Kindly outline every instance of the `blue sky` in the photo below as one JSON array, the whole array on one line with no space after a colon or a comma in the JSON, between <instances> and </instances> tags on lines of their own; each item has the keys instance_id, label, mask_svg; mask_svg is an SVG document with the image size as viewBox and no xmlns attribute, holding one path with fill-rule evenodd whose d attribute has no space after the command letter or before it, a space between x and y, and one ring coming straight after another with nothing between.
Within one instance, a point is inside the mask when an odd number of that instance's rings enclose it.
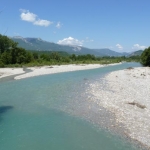
<instances>
[{"instance_id":1,"label":"blue sky","mask_svg":"<svg viewBox=\"0 0 150 150\"><path fill-rule=\"evenodd\" d=\"M8 36L36 37L44 40L61 44L66 44L81 45L85 47L92 48L108 48L120 52L129 52L141 49L145 49L146 47L150 46L150 0L79 0L39 0L1 0L0 11L1 9L0 18L0 34L4 34Z\"/></svg>"}]
</instances>

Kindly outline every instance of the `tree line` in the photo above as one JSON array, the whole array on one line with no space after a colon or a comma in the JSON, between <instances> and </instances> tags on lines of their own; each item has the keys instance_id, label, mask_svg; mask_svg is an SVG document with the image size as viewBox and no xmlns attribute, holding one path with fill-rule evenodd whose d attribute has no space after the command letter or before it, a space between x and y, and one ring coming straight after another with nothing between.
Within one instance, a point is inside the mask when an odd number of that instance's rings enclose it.
<instances>
[{"instance_id":1,"label":"tree line","mask_svg":"<svg viewBox=\"0 0 150 150\"><path fill-rule=\"evenodd\" d=\"M145 66L149 66L150 68L150 47L149 47L147 48L146 48L143 52L141 56L141 63Z\"/></svg>"},{"instance_id":2,"label":"tree line","mask_svg":"<svg viewBox=\"0 0 150 150\"><path fill-rule=\"evenodd\" d=\"M31 52L27 51L24 49L20 47L17 47L17 43L13 41L6 36L0 35L0 67L2 67L6 65L13 64L17 64L28 63L32 61L33 60L33 56Z\"/></svg>"},{"instance_id":3,"label":"tree line","mask_svg":"<svg viewBox=\"0 0 150 150\"><path fill-rule=\"evenodd\" d=\"M127 57L124 56L120 57L111 57L107 56L103 57L97 57L93 55L90 54L82 55L69 54L65 52L61 52L43 51L30 51L23 49L25 48L18 47L18 43L17 43L10 39L6 36L0 35L0 67L15 66L20 66L18 67L25 65L30 66L45 65L64 64L77 63L75 64L82 63L97 63L104 64L115 63L123 61L139 61L141 57L137 56Z\"/></svg>"}]
</instances>

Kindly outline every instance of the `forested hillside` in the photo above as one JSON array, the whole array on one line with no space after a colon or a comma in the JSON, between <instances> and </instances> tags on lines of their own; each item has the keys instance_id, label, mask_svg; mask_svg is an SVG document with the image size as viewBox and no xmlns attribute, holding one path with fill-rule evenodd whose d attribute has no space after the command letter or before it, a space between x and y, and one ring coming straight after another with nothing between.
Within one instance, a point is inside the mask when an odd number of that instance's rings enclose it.
<instances>
[{"instance_id":1,"label":"forested hillside","mask_svg":"<svg viewBox=\"0 0 150 150\"><path fill-rule=\"evenodd\" d=\"M18 43L16 42L15 42L6 36L0 35L0 67L11 67L30 66L49 65L53 65L58 64L56 65L75 63L73 64L86 63L95 63L104 64L115 63L123 61L139 61L141 57L137 56L127 57L124 56L120 57L111 57L109 56L97 57L94 55L88 54L84 55L68 54L67 52L57 51L58 52L52 51L33 51L25 50L24 48L20 47L18 47Z\"/></svg>"}]
</instances>

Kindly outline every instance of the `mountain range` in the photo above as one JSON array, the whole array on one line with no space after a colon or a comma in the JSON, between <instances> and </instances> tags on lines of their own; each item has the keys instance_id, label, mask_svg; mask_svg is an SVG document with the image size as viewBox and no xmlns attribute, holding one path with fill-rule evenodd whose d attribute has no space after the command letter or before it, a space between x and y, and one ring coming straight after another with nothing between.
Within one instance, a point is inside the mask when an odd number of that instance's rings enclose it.
<instances>
[{"instance_id":1,"label":"mountain range","mask_svg":"<svg viewBox=\"0 0 150 150\"><path fill-rule=\"evenodd\" d=\"M140 56L143 52L143 50L139 50L137 51L133 52L128 56Z\"/></svg>"},{"instance_id":2,"label":"mountain range","mask_svg":"<svg viewBox=\"0 0 150 150\"><path fill-rule=\"evenodd\" d=\"M14 37L10 37L13 41L17 42L19 47L22 47L26 49L27 50L45 51L62 51L66 52L70 54L82 55L87 54L91 54L97 56L130 56L128 55L134 56L134 54L124 52L122 53L116 52L112 50L106 48L100 49L90 49L85 47L72 45L62 45L51 42L45 41L39 38L34 38L28 37L30 38L24 38L20 36L16 36Z\"/></svg>"}]
</instances>

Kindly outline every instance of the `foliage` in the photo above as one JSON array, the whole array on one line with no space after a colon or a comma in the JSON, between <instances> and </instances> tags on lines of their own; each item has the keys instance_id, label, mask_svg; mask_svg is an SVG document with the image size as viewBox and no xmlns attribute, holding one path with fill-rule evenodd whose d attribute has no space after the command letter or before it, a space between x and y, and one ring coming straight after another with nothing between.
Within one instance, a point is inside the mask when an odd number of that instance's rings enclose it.
<instances>
[{"instance_id":1,"label":"foliage","mask_svg":"<svg viewBox=\"0 0 150 150\"><path fill-rule=\"evenodd\" d=\"M6 36L4 36L0 34L0 54L1 54L6 51L8 51L12 48L17 46L17 44L18 43L14 42Z\"/></svg>"},{"instance_id":2,"label":"foliage","mask_svg":"<svg viewBox=\"0 0 150 150\"><path fill-rule=\"evenodd\" d=\"M32 61L33 59L33 54L30 52L25 50L25 49L18 47L17 48L17 44L18 43L14 42L6 36L0 35L0 62L1 66L5 65L14 64L19 64L28 63Z\"/></svg>"},{"instance_id":3,"label":"foliage","mask_svg":"<svg viewBox=\"0 0 150 150\"><path fill-rule=\"evenodd\" d=\"M0 68L3 68L4 67L4 63L0 60Z\"/></svg>"},{"instance_id":4,"label":"foliage","mask_svg":"<svg viewBox=\"0 0 150 150\"><path fill-rule=\"evenodd\" d=\"M141 63L145 66L150 66L150 47L146 48L143 52L141 56Z\"/></svg>"},{"instance_id":5,"label":"foliage","mask_svg":"<svg viewBox=\"0 0 150 150\"><path fill-rule=\"evenodd\" d=\"M13 67L30 66L35 66L52 65L71 64L69 63L76 64L90 64L94 63L103 64L117 63L123 61L139 61L140 59L140 57L138 56L126 57L125 56L121 57L111 57L107 56L103 57L97 57L93 55L89 54L83 55L76 55L74 54L70 55L66 52L56 51L58 52L50 51L28 51L23 48L17 46L17 43L11 40L6 36L4 36L0 35L0 67L10 67L15 66Z\"/></svg>"}]
</instances>

